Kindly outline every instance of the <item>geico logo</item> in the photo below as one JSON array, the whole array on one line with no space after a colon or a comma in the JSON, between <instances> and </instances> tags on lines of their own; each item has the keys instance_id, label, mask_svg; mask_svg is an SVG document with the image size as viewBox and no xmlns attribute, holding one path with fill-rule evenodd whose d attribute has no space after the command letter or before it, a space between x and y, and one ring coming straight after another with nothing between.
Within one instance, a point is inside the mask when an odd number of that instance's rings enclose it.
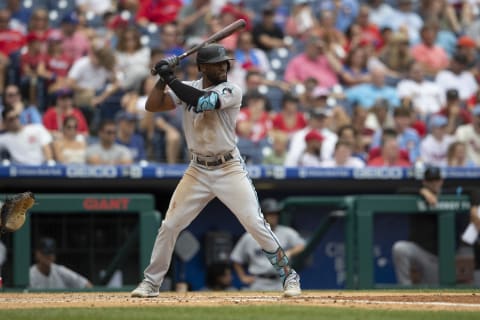
<instances>
[{"instance_id":1,"label":"geico logo","mask_svg":"<svg viewBox=\"0 0 480 320\"><path fill-rule=\"evenodd\" d=\"M353 177L356 178L382 178L395 179L395 178L399 179L403 177L403 169L401 168L396 168L381 167L377 168L369 168L355 169L353 172Z\"/></svg>"},{"instance_id":2,"label":"geico logo","mask_svg":"<svg viewBox=\"0 0 480 320\"><path fill-rule=\"evenodd\" d=\"M117 177L117 168L113 166L73 166L71 167L67 167L66 173L68 177L98 177L113 178Z\"/></svg>"}]
</instances>

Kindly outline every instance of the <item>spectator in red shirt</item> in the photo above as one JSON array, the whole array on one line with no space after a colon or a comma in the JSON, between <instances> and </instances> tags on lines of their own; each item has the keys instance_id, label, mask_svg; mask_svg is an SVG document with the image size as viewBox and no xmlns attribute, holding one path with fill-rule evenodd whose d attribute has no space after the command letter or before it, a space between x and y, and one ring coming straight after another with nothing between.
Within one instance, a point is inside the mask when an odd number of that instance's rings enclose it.
<instances>
[{"instance_id":1,"label":"spectator in red shirt","mask_svg":"<svg viewBox=\"0 0 480 320\"><path fill-rule=\"evenodd\" d=\"M158 25L161 25L175 21L178 13L183 5L181 0L144 0L139 2L139 6L136 17L136 20L139 25L144 26L148 25L150 23L154 23Z\"/></svg>"},{"instance_id":2,"label":"spectator in red shirt","mask_svg":"<svg viewBox=\"0 0 480 320\"><path fill-rule=\"evenodd\" d=\"M401 167L410 167L411 165L409 161L401 157L401 154L397 138L397 134L395 130L390 129L383 130L381 145L381 151L380 155L371 159L367 162L367 166L373 166L380 167L378 166Z\"/></svg>"},{"instance_id":3,"label":"spectator in red shirt","mask_svg":"<svg viewBox=\"0 0 480 320\"><path fill-rule=\"evenodd\" d=\"M30 18L28 26L27 34L34 33L42 40L46 39L50 31L48 12L47 9L39 8L34 10ZM44 45L42 50L46 51L46 45Z\"/></svg>"},{"instance_id":4,"label":"spectator in red shirt","mask_svg":"<svg viewBox=\"0 0 480 320\"><path fill-rule=\"evenodd\" d=\"M74 116L77 120L77 132L85 136L88 136L89 129L85 118L81 111L73 106L73 90L66 88L56 91L56 105L48 108L43 117L43 124L47 130L49 130L54 138L58 138L62 135L64 119L69 116Z\"/></svg>"},{"instance_id":5,"label":"spectator in red shirt","mask_svg":"<svg viewBox=\"0 0 480 320\"><path fill-rule=\"evenodd\" d=\"M467 124L472 122L472 118L471 113L464 108L461 104L459 93L457 89L449 89L446 93L446 106L439 111L439 115L440 114L448 118L447 133L450 134L454 134L456 130L460 125Z\"/></svg>"},{"instance_id":6,"label":"spectator in red shirt","mask_svg":"<svg viewBox=\"0 0 480 320\"><path fill-rule=\"evenodd\" d=\"M371 23L369 18L370 14L370 7L364 3L360 7L356 22L361 28L361 40L372 44L378 50L383 43L382 35L377 25Z\"/></svg>"},{"instance_id":7,"label":"spectator in red shirt","mask_svg":"<svg viewBox=\"0 0 480 320\"><path fill-rule=\"evenodd\" d=\"M43 99L45 95L43 88L39 84L40 76L38 72L40 64L46 62L46 55L42 52L43 40L37 33L29 33L26 38L27 42L27 48L26 52L22 53L20 57L21 83L21 89L25 94L29 103L37 105L41 111L44 108Z\"/></svg>"},{"instance_id":8,"label":"spectator in red shirt","mask_svg":"<svg viewBox=\"0 0 480 320\"><path fill-rule=\"evenodd\" d=\"M10 56L13 52L17 51L22 48L25 43L25 37L19 31L13 30L9 27L9 23L11 18L11 14L9 10L3 9L0 12L0 92L3 92L5 83L5 76L7 68L10 62Z\"/></svg>"},{"instance_id":9,"label":"spectator in red shirt","mask_svg":"<svg viewBox=\"0 0 480 320\"><path fill-rule=\"evenodd\" d=\"M299 99L295 96L288 94L284 94L282 101L282 108L280 112L274 116L273 121L273 129L281 131L286 133L290 135L291 134L303 128L308 124L303 113L299 111Z\"/></svg>"}]
</instances>

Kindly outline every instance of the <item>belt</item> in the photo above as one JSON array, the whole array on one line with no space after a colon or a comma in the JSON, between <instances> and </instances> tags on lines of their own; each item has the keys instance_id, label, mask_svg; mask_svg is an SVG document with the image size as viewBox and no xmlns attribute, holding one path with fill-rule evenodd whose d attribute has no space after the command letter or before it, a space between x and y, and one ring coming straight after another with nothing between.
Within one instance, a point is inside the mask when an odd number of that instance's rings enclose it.
<instances>
[{"instance_id":1,"label":"belt","mask_svg":"<svg viewBox=\"0 0 480 320\"><path fill-rule=\"evenodd\" d=\"M213 167L221 165L234 158L231 152L229 152L224 154L213 157L211 157L215 159L210 160L202 159L198 156L194 154L192 154L192 159L197 163L204 166L209 167Z\"/></svg>"},{"instance_id":2,"label":"belt","mask_svg":"<svg viewBox=\"0 0 480 320\"><path fill-rule=\"evenodd\" d=\"M259 275L255 275L255 277L266 279L275 280L280 278L279 275L275 274L257 274Z\"/></svg>"}]
</instances>

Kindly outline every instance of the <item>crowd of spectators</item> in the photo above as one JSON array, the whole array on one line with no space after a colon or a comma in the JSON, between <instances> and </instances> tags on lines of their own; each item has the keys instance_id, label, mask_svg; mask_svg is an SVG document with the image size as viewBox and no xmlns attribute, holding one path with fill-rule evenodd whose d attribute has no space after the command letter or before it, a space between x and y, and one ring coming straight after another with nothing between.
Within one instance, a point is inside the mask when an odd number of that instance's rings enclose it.
<instances>
[{"instance_id":1,"label":"crowd of spectators","mask_svg":"<svg viewBox=\"0 0 480 320\"><path fill-rule=\"evenodd\" d=\"M474 167L480 165L480 66L478 50L480 46L480 2L473 0L209 0L42 0L34 1L0 0L0 86L1 100L0 145L3 157L13 163L35 165L51 163L129 164L133 162L186 163L190 159L181 128L182 120L178 110L155 114L144 112L145 101L157 78L149 73L150 67L163 57L179 54L229 23L241 18L247 20L246 28L220 41L233 57L228 79L239 84L243 91L244 97L237 123L238 146L247 163L321 167L410 166L420 162L442 166ZM195 59L183 60L177 70L179 79L190 80L199 77Z\"/></svg>"}]
</instances>

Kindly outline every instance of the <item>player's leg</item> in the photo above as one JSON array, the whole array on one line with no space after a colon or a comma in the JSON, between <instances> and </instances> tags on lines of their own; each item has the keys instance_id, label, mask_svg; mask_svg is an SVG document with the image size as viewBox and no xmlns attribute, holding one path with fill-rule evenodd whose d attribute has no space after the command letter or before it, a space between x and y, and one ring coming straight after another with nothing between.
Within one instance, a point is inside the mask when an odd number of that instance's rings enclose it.
<instances>
[{"instance_id":1,"label":"player's leg","mask_svg":"<svg viewBox=\"0 0 480 320\"><path fill-rule=\"evenodd\" d=\"M144 281L132 292L132 296L139 297L152 297L158 295L158 290L169 268L176 240L180 232L187 227L213 197L206 182L195 168L189 167L185 174L179 183L170 201L168 210L157 235L152 252L150 262L144 272Z\"/></svg>"},{"instance_id":2,"label":"player's leg","mask_svg":"<svg viewBox=\"0 0 480 320\"><path fill-rule=\"evenodd\" d=\"M437 257L422 248L415 243L410 241L397 241L393 247L392 253L394 265L398 283L404 285L412 285L411 271L413 266L419 269L421 276L421 282L428 284L438 284L438 261Z\"/></svg>"},{"instance_id":3,"label":"player's leg","mask_svg":"<svg viewBox=\"0 0 480 320\"><path fill-rule=\"evenodd\" d=\"M234 162L220 170L212 188L215 195L232 211L239 221L258 243L264 251L267 257L277 271L284 284L285 291L285 295L291 296L300 294L299 278L295 271L290 267L289 260L275 235L268 224L265 220L261 211L255 188L244 167L241 163Z\"/></svg>"}]
</instances>

